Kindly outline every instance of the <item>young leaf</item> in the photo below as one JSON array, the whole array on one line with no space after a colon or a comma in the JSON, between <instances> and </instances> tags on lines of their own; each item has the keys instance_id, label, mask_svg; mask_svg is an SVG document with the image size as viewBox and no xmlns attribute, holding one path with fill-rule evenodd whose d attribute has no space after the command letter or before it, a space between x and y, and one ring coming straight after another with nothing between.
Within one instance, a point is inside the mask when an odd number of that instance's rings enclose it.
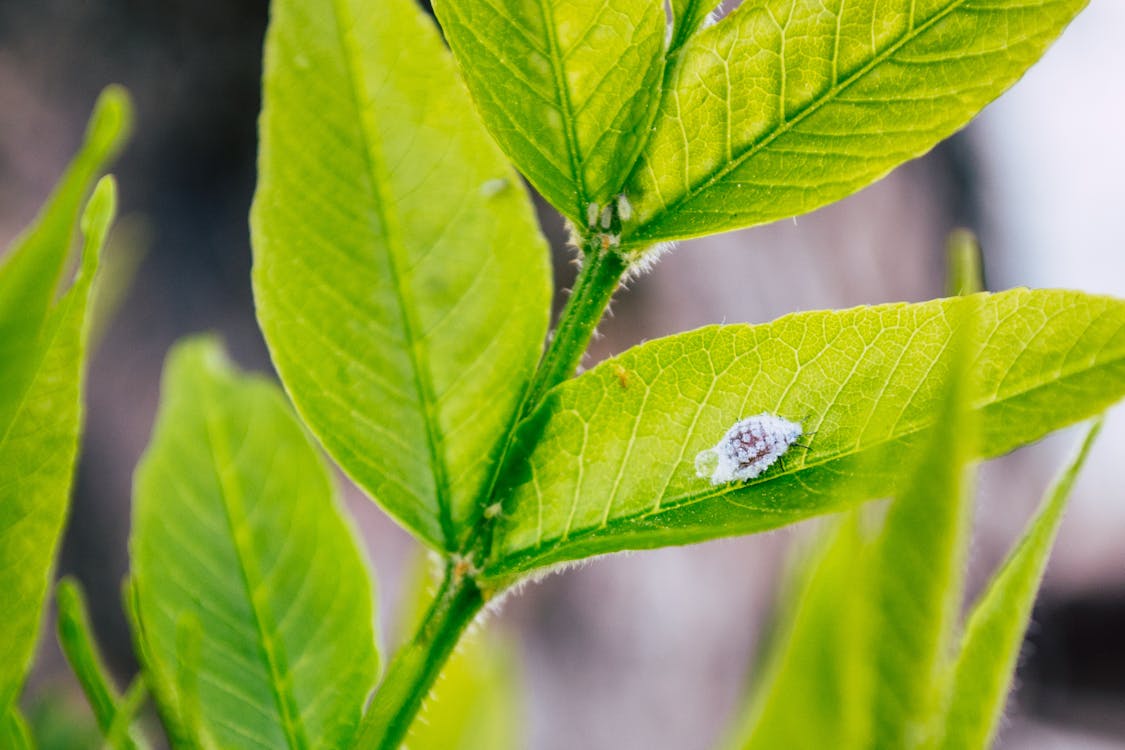
<instances>
[{"instance_id":1,"label":"young leaf","mask_svg":"<svg viewBox=\"0 0 1125 750\"><path fill-rule=\"evenodd\" d=\"M537 189L555 207L580 227L596 223L599 212L619 193L647 137L658 101L663 70L666 18L663 3L638 0L437 0L433 5L483 119L504 150Z\"/></svg>"},{"instance_id":2,"label":"young leaf","mask_svg":"<svg viewBox=\"0 0 1125 750\"><path fill-rule=\"evenodd\" d=\"M81 394L86 350L88 303L99 257L115 211L115 186L108 177L99 182L81 220L84 238L80 268L72 285L58 300L55 295L70 253L78 211L92 183L124 136L128 104L119 91L109 91L98 102L83 148L34 225L22 237L0 268L0 593L0 717L9 709L18 693L31 660L58 543L66 513L81 424Z\"/></svg>"},{"instance_id":3,"label":"young leaf","mask_svg":"<svg viewBox=\"0 0 1125 750\"><path fill-rule=\"evenodd\" d=\"M805 552L791 582L781 590L788 592L785 610L767 647L762 676L758 678L751 709L729 747L739 750L773 750L777 748L832 748L836 750L859 750L866 747L871 717L868 712L872 688L865 644L868 624L862 617L869 613L855 604L870 595L866 583L870 552L857 513L850 513L817 537L820 542L814 553Z\"/></svg>"},{"instance_id":4,"label":"young leaf","mask_svg":"<svg viewBox=\"0 0 1125 750\"><path fill-rule=\"evenodd\" d=\"M978 295L948 300L959 323L944 355L949 372L934 410L936 417L902 490L889 506L882 530L874 542L867 574L871 595L862 602L870 607L868 638L869 658L863 661L872 672L873 698L868 710L873 719L870 747L887 749L917 747L924 738L932 716L941 704L937 682L951 648L951 637L961 606L971 515L968 463L977 455L979 413L970 406L976 402L973 356L979 347L976 337L976 306L984 298Z\"/></svg>"},{"instance_id":5,"label":"young leaf","mask_svg":"<svg viewBox=\"0 0 1125 750\"><path fill-rule=\"evenodd\" d=\"M170 717L170 732L188 734L193 746L235 748L344 747L351 740L376 677L378 658L374 643L371 583L356 541L339 508L327 470L276 387L263 379L236 373L214 341L200 338L178 346L170 355L164 379L163 399L152 442L136 473L132 541L134 613L146 673L163 716ZM197 639L184 638L195 622Z\"/></svg>"},{"instance_id":6,"label":"young leaf","mask_svg":"<svg viewBox=\"0 0 1125 750\"><path fill-rule=\"evenodd\" d=\"M34 222L9 248L0 271L0 361L9 369L18 343L30 347L48 314L72 253L72 245L83 204L98 177L118 153L131 128L132 110L127 94L120 87L110 86L101 93L89 120L82 145Z\"/></svg>"},{"instance_id":7,"label":"young leaf","mask_svg":"<svg viewBox=\"0 0 1125 750\"><path fill-rule=\"evenodd\" d=\"M1043 572L1073 484L1101 427L1100 419L1089 429L1077 454L1067 466L1045 498L1041 509L1028 527L1019 543L975 607L969 619L949 689L950 707L943 723L944 737L940 745L945 750L986 750L990 745L1002 712L1023 637Z\"/></svg>"},{"instance_id":8,"label":"young leaf","mask_svg":"<svg viewBox=\"0 0 1125 750\"><path fill-rule=\"evenodd\" d=\"M551 290L546 245L537 229L525 188L472 113L468 95L457 81L454 64L431 21L409 0L275 0L267 38L258 186L251 217L257 314L280 376L302 417L344 470L413 533L438 550L456 549L494 465L546 335Z\"/></svg>"},{"instance_id":9,"label":"young leaf","mask_svg":"<svg viewBox=\"0 0 1125 750\"><path fill-rule=\"evenodd\" d=\"M728 17L691 37L682 47L669 73L652 135L625 190L633 202L635 222L623 230L621 243L635 247L759 224L813 210L870 184L904 161L920 155L965 124L984 106L1014 83L1086 4L1088 0L1049 0L1029 6L1025 0L852 0L784 0L744 3Z\"/></svg>"},{"instance_id":10,"label":"young leaf","mask_svg":"<svg viewBox=\"0 0 1125 750\"><path fill-rule=\"evenodd\" d=\"M143 706L148 696L148 689L143 675L137 675L130 684L122 697L111 722L105 734L105 744L110 748L127 747L131 739L130 733L133 722ZM134 741L138 746L147 747L147 743L142 743Z\"/></svg>"},{"instance_id":11,"label":"young leaf","mask_svg":"<svg viewBox=\"0 0 1125 750\"><path fill-rule=\"evenodd\" d=\"M78 679L100 729L107 740L106 745L117 750L134 750L145 743L138 738L130 737L128 731L130 713L123 719L126 709L109 675L95 643L82 590L76 579L66 578L59 582L56 592L57 608L57 636L64 655ZM112 730L124 722L124 730L119 736L111 739Z\"/></svg>"},{"instance_id":12,"label":"young leaf","mask_svg":"<svg viewBox=\"0 0 1125 750\"><path fill-rule=\"evenodd\" d=\"M940 417L940 388L948 363L940 356L951 340L950 310L958 299L789 315L764 326L714 326L644 344L554 389L543 406L522 427L513 468L500 487L505 498L503 518L487 573L496 577L601 553L690 542L769 529L903 490L900 467ZM975 402L983 433L976 455L990 458L1098 412L1125 394L1125 302L1076 292L1016 290L980 297L980 344L971 364L978 381ZM796 445L759 478L716 485L696 475L695 455L713 446L737 419L767 411L803 423L807 450Z\"/></svg>"}]
</instances>

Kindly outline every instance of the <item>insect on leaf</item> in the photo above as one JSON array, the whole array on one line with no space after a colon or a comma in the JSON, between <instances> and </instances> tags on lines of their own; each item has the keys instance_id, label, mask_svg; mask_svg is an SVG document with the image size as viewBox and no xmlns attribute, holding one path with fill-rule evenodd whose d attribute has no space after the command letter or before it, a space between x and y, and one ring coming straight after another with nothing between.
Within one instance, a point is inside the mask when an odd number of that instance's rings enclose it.
<instances>
[{"instance_id":1,"label":"insect on leaf","mask_svg":"<svg viewBox=\"0 0 1125 750\"><path fill-rule=\"evenodd\" d=\"M904 490L903 467L943 416L940 386L950 364L941 356L952 336L957 299L794 314L765 325L714 326L646 343L555 388L542 407L521 426L513 469L500 482L505 511L486 573L500 578L542 566L606 552L680 544L774 528ZM1015 290L966 298L980 301L980 343L968 354L976 382L972 406L983 432L971 458L995 456L1099 412L1125 394L1125 301L1074 292ZM697 475L695 455L715 445L737 420L764 412L802 419L807 449L791 448L775 464L753 479L716 484ZM630 372L628 388L622 389L614 370L619 366Z\"/></svg>"}]
</instances>

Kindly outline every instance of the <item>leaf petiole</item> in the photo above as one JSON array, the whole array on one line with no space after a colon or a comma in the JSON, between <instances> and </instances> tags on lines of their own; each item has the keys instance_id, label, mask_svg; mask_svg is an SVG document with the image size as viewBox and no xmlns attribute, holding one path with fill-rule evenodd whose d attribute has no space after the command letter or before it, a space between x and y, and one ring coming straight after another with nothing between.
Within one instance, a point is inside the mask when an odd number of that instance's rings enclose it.
<instances>
[{"instance_id":1,"label":"leaf petiole","mask_svg":"<svg viewBox=\"0 0 1125 750\"><path fill-rule=\"evenodd\" d=\"M587 252L573 290L561 315L548 347L538 367L527 395L521 416L525 417L538 407L549 390L573 375L609 302L628 266L628 260L617 252L598 249Z\"/></svg>"}]
</instances>

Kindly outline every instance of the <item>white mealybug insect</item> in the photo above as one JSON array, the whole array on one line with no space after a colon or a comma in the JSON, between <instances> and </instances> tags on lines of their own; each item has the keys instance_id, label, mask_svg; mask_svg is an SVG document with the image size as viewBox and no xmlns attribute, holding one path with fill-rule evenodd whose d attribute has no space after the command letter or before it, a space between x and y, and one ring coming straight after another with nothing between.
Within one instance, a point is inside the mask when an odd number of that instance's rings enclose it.
<instances>
[{"instance_id":1,"label":"white mealybug insect","mask_svg":"<svg viewBox=\"0 0 1125 750\"><path fill-rule=\"evenodd\" d=\"M617 211L619 219L623 222L627 222L631 220L632 216L632 207L626 195L623 193L617 196Z\"/></svg>"},{"instance_id":2,"label":"white mealybug insect","mask_svg":"<svg viewBox=\"0 0 1125 750\"><path fill-rule=\"evenodd\" d=\"M702 478L709 478L712 484L717 485L735 481L745 481L758 476L776 462L803 434L802 425L770 413L762 413L736 422L713 448L702 451L696 456L695 463L697 475Z\"/></svg>"},{"instance_id":3,"label":"white mealybug insect","mask_svg":"<svg viewBox=\"0 0 1125 750\"><path fill-rule=\"evenodd\" d=\"M612 203L604 207L600 215L600 225L603 230L608 230L611 226L614 214L614 209Z\"/></svg>"},{"instance_id":4,"label":"white mealybug insect","mask_svg":"<svg viewBox=\"0 0 1125 750\"><path fill-rule=\"evenodd\" d=\"M506 189L509 181L505 178L496 178L487 181L482 184L480 188L481 195L487 198L497 195Z\"/></svg>"},{"instance_id":5,"label":"white mealybug insect","mask_svg":"<svg viewBox=\"0 0 1125 750\"><path fill-rule=\"evenodd\" d=\"M587 212L588 226L592 228L596 226L601 209L597 203L591 202L587 208Z\"/></svg>"}]
</instances>

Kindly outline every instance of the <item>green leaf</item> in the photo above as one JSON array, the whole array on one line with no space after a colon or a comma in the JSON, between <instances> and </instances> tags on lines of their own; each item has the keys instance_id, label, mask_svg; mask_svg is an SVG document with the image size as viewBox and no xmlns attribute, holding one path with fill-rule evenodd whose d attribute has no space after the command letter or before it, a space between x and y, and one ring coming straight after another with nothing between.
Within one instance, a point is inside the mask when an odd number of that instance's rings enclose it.
<instances>
[{"instance_id":1,"label":"green leaf","mask_svg":"<svg viewBox=\"0 0 1125 750\"><path fill-rule=\"evenodd\" d=\"M545 198L580 227L595 224L599 213L620 191L645 142L658 102L663 71L666 18L663 3L639 0L436 0L433 5L483 119L503 149Z\"/></svg>"},{"instance_id":2,"label":"green leaf","mask_svg":"<svg viewBox=\"0 0 1125 750\"><path fill-rule=\"evenodd\" d=\"M152 691L156 710L171 747L177 750L194 750L202 746L195 736L187 731L182 715L182 702L170 675L163 673L154 652L148 628L140 608L137 589L133 578L127 576L122 587L122 605L129 623L135 653L141 668L141 677Z\"/></svg>"},{"instance_id":3,"label":"green leaf","mask_svg":"<svg viewBox=\"0 0 1125 750\"><path fill-rule=\"evenodd\" d=\"M343 517L325 467L276 387L264 379L236 373L214 341L200 338L178 346L170 356L165 375L162 404L152 442L136 473L134 505L132 608L144 670L173 737L188 735L188 746L235 748L343 747L351 740L376 677L379 660L374 646L372 586L354 535Z\"/></svg>"},{"instance_id":4,"label":"green leaf","mask_svg":"<svg viewBox=\"0 0 1125 750\"><path fill-rule=\"evenodd\" d=\"M678 544L769 529L902 491L902 467L940 418L941 387L948 365L940 355L951 340L950 310L960 299L794 314L762 326L714 326L644 344L554 389L543 406L521 428L515 458L501 485L503 520L486 573L498 577L606 552ZM1125 393L1125 302L1076 292L1015 290L980 298L980 349L973 354L975 403L983 433L977 456L996 456L1104 409ZM766 411L803 423L808 449L794 445L776 466L751 481L715 486L695 474L696 453L713 446L736 420Z\"/></svg>"},{"instance_id":5,"label":"green leaf","mask_svg":"<svg viewBox=\"0 0 1125 750\"><path fill-rule=\"evenodd\" d=\"M852 512L817 536L819 543L811 554L804 550L794 573L781 591L787 592L783 613L764 651L766 655L750 709L729 747L741 750L774 750L778 748L832 748L836 750L858 750L866 746L871 718L868 713L872 671L866 661L868 654L862 647L869 631L863 616L870 613L855 604L869 596L865 574L869 567L869 540L864 537L859 515Z\"/></svg>"},{"instance_id":6,"label":"green leaf","mask_svg":"<svg viewBox=\"0 0 1125 750\"><path fill-rule=\"evenodd\" d=\"M713 12L717 13L717 7L719 3L712 0L670 0L673 13L673 28L668 53L669 57L681 48L691 35L695 33L711 17Z\"/></svg>"},{"instance_id":7,"label":"green leaf","mask_svg":"<svg viewBox=\"0 0 1125 750\"><path fill-rule=\"evenodd\" d=\"M551 289L546 245L537 228L525 188L472 113L468 95L457 81L454 64L430 19L408 0L275 0L267 38L258 186L251 217L257 314L278 371L301 416L348 475L423 541L439 549L455 550L475 513L542 347L547 328Z\"/></svg>"},{"instance_id":8,"label":"green leaf","mask_svg":"<svg viewBox=\"0 0 1125 750\"><path fill-rule=\"evenodd\" d=\"M968 621L949 689L950 707L943 723L944 738L940 745L945 750L984 750L989 747L1002 713L1023 637L1029 621L1033 603L1073 484L1101 427L1099 419L1088 431L1077 454L1066 467L1047 495L1039 512L1029 525L1020 541L975 607Z\"/></svg>"},{"instance_id":9,"label":"green leaf","mask_svg":"<svg viewBox=\"0 0 1125 750\"><path fill-rule=\"evenodd\" d=\"M117 154L131 130L132 108L124 88L112 86L105 89L99 97L89 121L82 145L33 223L10 247L0 271L0 361L8 368L17 345L34 339L34 334L44 324L72 253L72 245L83 204L98 177ZM0 398L8 396L8 388L0 389Z\"/></svg>"},{"instance_id":10,"label":"green leaf","mask_svg":"<svg viewBox=\"0 0 1125 750\"><path fill-rule=\"evenodd\" d=\"M723 20L688 39L665 78L665 88L652 135L625 189L634 207L635 222L622 230L622 244L635 247L749 226L807 212L861 189L906 160L919 156L961 127L1019 78L1088 1L1048 0L1030 5L1024 0L835 0L749 0Z\"/></svg>"},{"instance_id":11,"label":"green leaf","mask_svg":"<svg viewBox=\"0 0 1125 750\"><path fill-rule=\"evenodd\" d=\"M11 706L6 713L0 716L0 747L10 750L33 750L35 746L26 722L16 706Z\"/></svg>"},{"instance_id":12,"label":"green leaf","mask_svg":"<svg viewBox=\"0 0 1125 750\"><path fill-rule=\"evenodd\" d=\"M64 655L76 675L108 746L115 749L133 750L146 745L137 733L135 738L128 733L129 719L136 711L127 713L120 694L114 686L95 643L83 593L77 580L66 578L59 582L56 592L57 613L57 637ZM118 736L112 736L112 729L123 722L125 730Z\"/></svg>"},{"instance_id":13,"label":"green leaf","mask_svg":"<svg viewBox=\"0 0 1125 750\"><path fill-rule=\"evenodd\" d=\"M0 592L0 717L9 709L19 691L31 661L68 502L81 425L81 397L86 351L88 302L102 247L115 211L115 186L109 178L100 181L81 219L84 240L80 265L72 285L56 299L57 290L68 262L79 209L97 175L124 135L127 105L121 93L111 89L99 100L83 147L44 210L0 266Z\"/></svg>"},{"instance_id":14,"label":"green leaf","mask_svg":"<svg viewBox=\"0 0 1125 750\"><path fill-rule=\"evenodd\" d=\"M941 380L933 412L940 416L919 447L917 459L901 468L906 478L874 538L860 538L858 513L845 521L821 559L813 565L801 604L801 614L787 639L784 656L796 666L795 675L778 675L764 701L765 707L746 748L827 746L813 732L839 736L833 747L898 749L918 746L941 702L936 679L945 666L951 631L959 613L969 527L969 497L965 468L976 452L977 414L971 410L973 354L981 348L976 340L976 309L983 296L946 300L952 336L937 362ZM826 674L813 702L802 698L797 680L812 681ZM825 642L824 629L839 629L842 623L852 625L847 634Z\"/></svg>"}]
</instances>

